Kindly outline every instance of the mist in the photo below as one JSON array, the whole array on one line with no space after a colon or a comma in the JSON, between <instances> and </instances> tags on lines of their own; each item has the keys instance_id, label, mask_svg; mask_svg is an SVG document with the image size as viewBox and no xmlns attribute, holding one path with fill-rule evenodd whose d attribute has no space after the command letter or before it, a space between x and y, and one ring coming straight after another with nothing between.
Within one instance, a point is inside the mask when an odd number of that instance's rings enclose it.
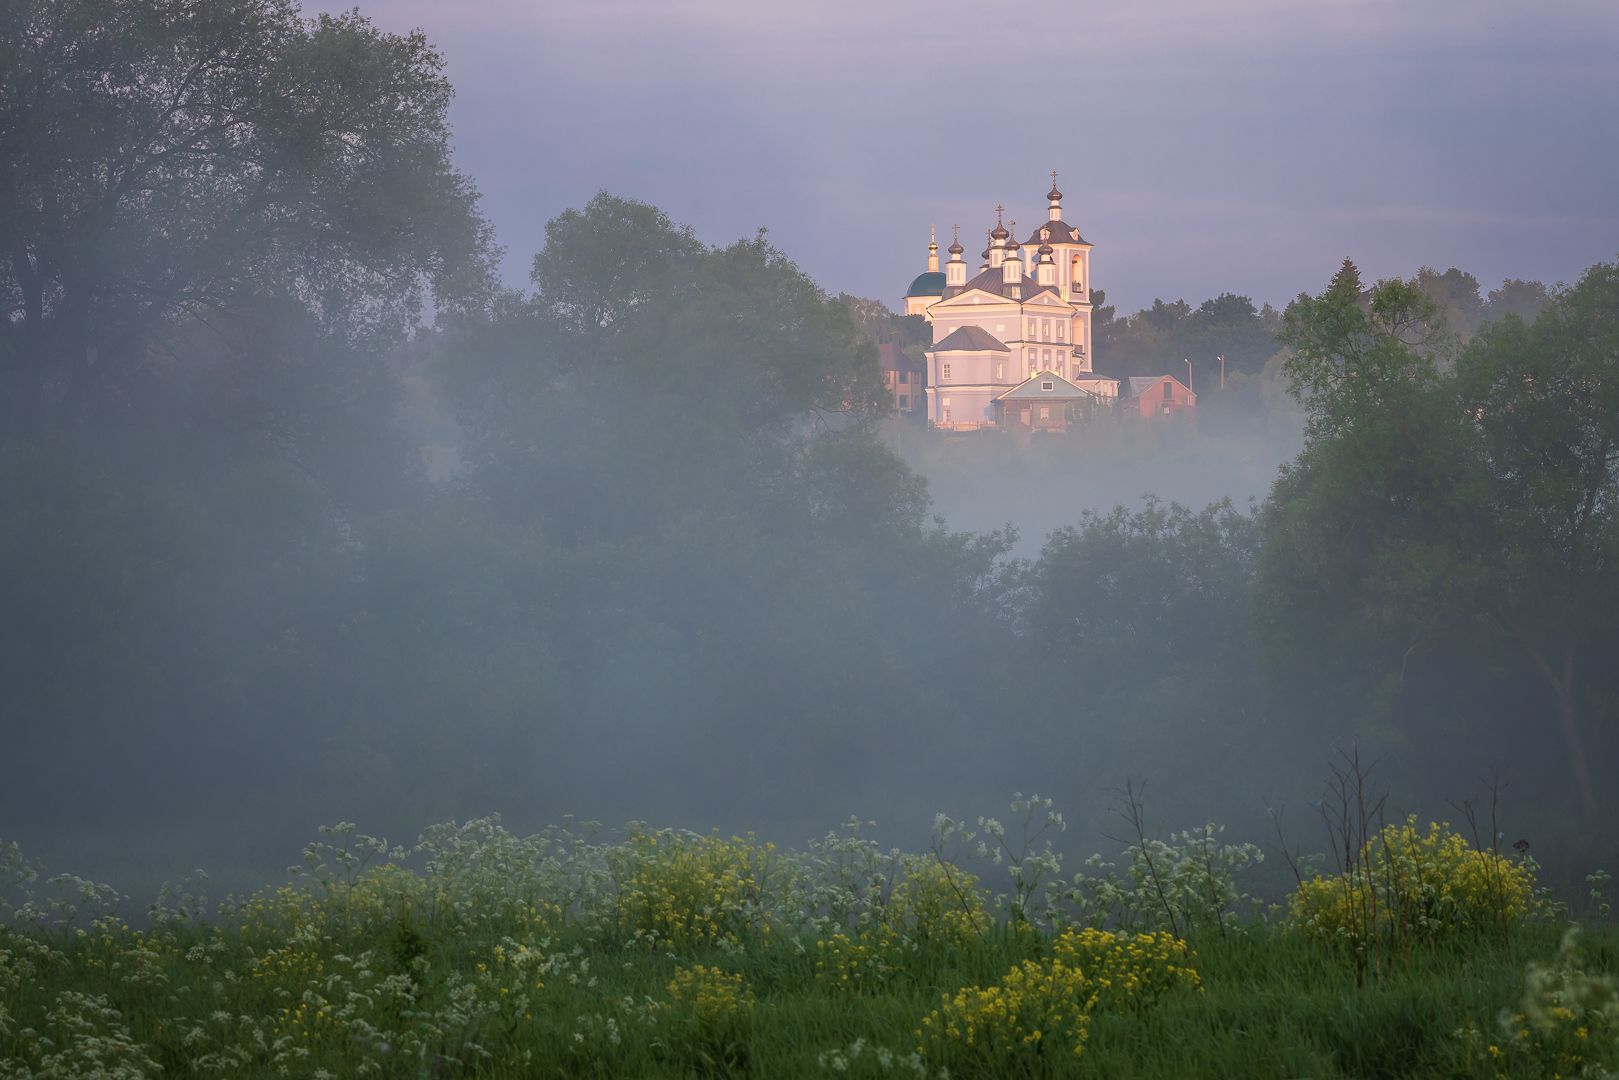
<instances>
[{"instance_id":1,"label":"mist","mask_svg":"<svg viewBox=\"0 0 1619 1080\"><path fill-rule=\"evenodd\" d=\"M990 813L1016 791L1052 795L1079 825L1064 843L1096 846L1119 786L1145 778L1161 828L1223 821L1257 838L1272 806L1311 807L1336 754L1360 747L1403 809L1442 808L1506 769L1514 814L1560 853L1566 880L1611 854L1612 800L1576 790L1611 764L1613 684L1592 667L1613 633L1598 615L1569 651L1583 678L1544 686L1535 652L1550 615L1499 616L1501 596L1533 591L1535 577L1491 578L1503 537L1412 567L1394 553L1441 540L1391 520L1362 551L1327 543L1377 484L1418 505L1463 472L1409 478L1388 461L1332 471L1368 417L1437 406L1425 399L1327 424L1323 402L1348 402L1309 315L1343 255L1321 250L1284 310L1232 291L1113 312L1098 289L1097 371L1183 377L1201 393L1195 417L1158 421L1109 410L1056 437L944 432L895 414L877 367L878 343L926 344L926 330L873 299L852 306L835 271L813 280L769 233L698 231L633 196L604 192L552 217L530 251L498 232L452 150L446 65L427 35L396 36L354 13L305 22L253 8L279 29L242 62L259 74L226 87L252 119L237 148L162 106L163 78L130 70L132 105L78 80L118 60L111 39L79 59L22 50L75 98L29 100L51 122L0 130L11 176L1 240L21 254L0 272L6 407L0 449L4 767L0 834L57 865L142 893L199 866L240 890L271 881L320 825L344 820L404 842L434 823L497 813L520 832L572 816L804 839L858 814L906 843L925 835L935 812ZM1609 263L1578 289L1412 266L1384 282L1355 278L1353 310L1390 281L1421 299L1418 383L1473 401L1467 358L1578 322ZM273 73L351 53L368 58L328 101L302 102ZM208 44L157 14L131 14L126 47ZM1448 445L1413 437L1415 461L1442 462ZM1585 738L1571 752L1556 722L1559 708ZM1535 496L1504 486L1496 510ZM25 19L4 32L34 45ZM84 146L39 135L72 129Z\"/></svg>"}]
</instances>

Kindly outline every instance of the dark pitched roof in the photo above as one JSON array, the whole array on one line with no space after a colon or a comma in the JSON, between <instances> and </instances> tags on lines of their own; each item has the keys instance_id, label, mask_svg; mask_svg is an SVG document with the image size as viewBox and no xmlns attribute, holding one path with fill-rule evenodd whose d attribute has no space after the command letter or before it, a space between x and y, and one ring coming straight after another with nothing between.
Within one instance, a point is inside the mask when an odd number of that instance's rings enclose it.
<instances>
[{"instance_id":1,"label":"dark pitched roof","mask_svg":"<svg viewBox=\"0 0 1619 1080\"><path fill-rule=\"evenodd\" d=\"M930 351L936 352L955 351L993 351L1010 352L1009 348L990 333L979 327L970 325L959 328L930 347Z\"/></svg>"},{"instance_id":2,"label":"dark pitched roof","mask_svg":"<svg viewBox=\"0 0 1619 1080\"><path fill-rule=\"evenodd\" d=\"M1019 292L1015 297L1011 291L1014 287L1003 282L1003 271L999 267L983 271L969 280L963 290L977 289L1020 301L1026 301L1041 291L1057 292L1053 286L1039 286L1033 277L1026 273L1018 284Z\"/></svg>"},{"instance_id":3,"label":"dark pitched roof","mask_svg":"<svg viewBox=\"0 0 1619 1080\"><path fill-rule=\"evenodd\" d=\"M1166 379L1174 383L1190 394L1190 389L1172 374L1159 375L1161 376L1145 377L1135 376L1129 377L1129 393L1131 397L1138 397L1143 393Z\"/></svg>"},{"instance_id":4,"label":"dark pitched roof","mask_svg":"<svg viewBox=\"0 0 1619 1080\"><path fill-rule=\"evenodd\" d=\"M898 344L879 344L879 367L884 370L925 371L925 363L909 355Z\"/></svg>"},{"instance_id":5,"label":"dark pitched roof","mask_svg":"<svg viewBox=\"0 0 1619 1080\"><path fill-rule=\"evenodd\" d=\"M1049 371L1043 371L998 396L997 401L1020 400L1084 400L1094 396L1091 392L1080 388L1067 380ZM1048 384L1052 389L1045 389Z\"/></svg>"},{"instance_id":6,"label":"dark pitched roof","mask_svg":"<svg viewBox=\"0 0 1619 1080\"><path fill-rule=\"evenodd\" d=\"M1078 229L1060 220L1043 222L1033 230L1027 243L1037 245L1042 242L1059 243L1088 243L1080 234ZM1050 235L1049 241L1040 236L1042 230L1048 231Z\"/></svg>"}]
</instances>

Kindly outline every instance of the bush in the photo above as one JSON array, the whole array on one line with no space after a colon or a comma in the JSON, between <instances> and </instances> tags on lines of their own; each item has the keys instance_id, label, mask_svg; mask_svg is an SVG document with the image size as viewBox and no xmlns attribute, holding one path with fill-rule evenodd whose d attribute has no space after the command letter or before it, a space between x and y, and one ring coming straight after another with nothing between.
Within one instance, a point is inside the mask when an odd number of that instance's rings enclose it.
<instances>
[{"instance_id":1,"label":"bush","mask_svg":"<svg viewBox=\"0 0 1619 1080\"><path fill-rule=\"evenodd\" d=\"M1289 922L1311 937L1345 943L1355 949L1402 949L1415 941L1431 945L1460 936L1507 928L1528 918L1536 904L1532 868L1493 851L1477 850L1447 824L1431 822L1425 832L1419 832L1413 815L1402 824L1385 826L1361 847L1343 873L1301 881L1289 904Z\"/></svg>"},{"instance_id":2,"label":"bush","mask_svg":"<svg viewBox=\"0 0 1619 1080\"><path fill-rule=\"evenodd\" d=\"M944 995L940 1006L923 1019L917 1033L922 1054L945 1063L989 1062L1008 1058L1042 1058L1053 1053L1076 1057L1084 1052L1092 1016L1098 1009L1121 1010L1145 1007L1173 988L1201 989L1200 978L1188 962L1190 953L1185 942L1167 933L1119 935L1093 929L1064 932L1054 940L1050 959L1022 961L991 987L966 987L954 995Z\"/></svg>"}]
</instances>

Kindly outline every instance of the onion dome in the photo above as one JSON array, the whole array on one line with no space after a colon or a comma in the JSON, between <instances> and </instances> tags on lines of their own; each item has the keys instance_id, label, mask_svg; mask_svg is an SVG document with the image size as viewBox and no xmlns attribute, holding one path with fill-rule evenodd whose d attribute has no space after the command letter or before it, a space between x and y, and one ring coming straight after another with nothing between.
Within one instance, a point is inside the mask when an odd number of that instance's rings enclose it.
<instances>
[{"instance_id":1,"label":"onion dome","mask_svg":"<svg viewBox=\"0 0 1619 1080\"><path fill-rule=\"evenodd\" d=\"M944 290L946 282L945 273L937 271L930 271L918 275L911 284L905 295L909 297L932 297L941 296Z\"/></svg>"},{"instance_id":2,"label":"onion dome","mask_svg":"<svg viewBox=\"0 0 1619 1080\"><path fill-rule=\"evenodd\" d=\"M998 223L996 227L991 231L990 235L992 239L1005 240L1009 235L1007 230L1002 224Z\"/></svg>"},{"instance_id":3,"label":"onion dome","mask_svg":"<svg viewBox=\"0 0 1619 1080\"><path fill-rule=\"evenodd\" d=\"M961 254L964 252L964 248L960 245L959 240L954 240L947 250L952 256Z\"/></svg>"},{"instance_id":4,"label":"onion dome","mask_svg":"<svg viewBox=\"0 0 1619 1080\"><path fill-rule=\"evenodd\" d=\"M1048 243L1043 242L1037 249L1037 254L1042 257L1047 257L1054 254L1054 248Z\"/></svg>"}]
</instances>

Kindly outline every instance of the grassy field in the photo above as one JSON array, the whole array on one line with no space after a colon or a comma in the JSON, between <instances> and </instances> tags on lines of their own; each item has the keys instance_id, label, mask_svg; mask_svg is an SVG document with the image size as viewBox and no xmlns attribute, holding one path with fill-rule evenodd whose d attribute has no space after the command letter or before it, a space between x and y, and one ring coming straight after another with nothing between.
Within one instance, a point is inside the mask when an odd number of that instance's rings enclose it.
<instances>
[{"instance_id":1,"label":"grassy field","mask_svg":"<svg viewBox=\"0 0 1619 1080\"><path fill-rule=\"evenodd\" d=\"M1222 842L1212 827L1134 846L1113 863L1066 871L1047 837L1060 820L1042 800L1020 800L1013 833L987 818L973 827L941 818L933 849L913 855L881 849L855 824L794 852L752 839L644 829L559 828L518 838L490 820L433 829L408 852L339 826L305 851L305 864L286 886L214 904L176 888L132 923L112 890L73 878L38 881L16 849L0 849L0 885L11 893L0 935L0 1076L270 1076L1437 1077L1601 1077L1619 1065L1619 941L1594 882L1594 925L1573 932L1562 908L1534 890L1532 862L1477 849L1447 829L1391 825L1362 836L1348 864L1305 874L1299 890L1269 907L1242 892L1258 850Z\"/></svg>"}]
</instances>

